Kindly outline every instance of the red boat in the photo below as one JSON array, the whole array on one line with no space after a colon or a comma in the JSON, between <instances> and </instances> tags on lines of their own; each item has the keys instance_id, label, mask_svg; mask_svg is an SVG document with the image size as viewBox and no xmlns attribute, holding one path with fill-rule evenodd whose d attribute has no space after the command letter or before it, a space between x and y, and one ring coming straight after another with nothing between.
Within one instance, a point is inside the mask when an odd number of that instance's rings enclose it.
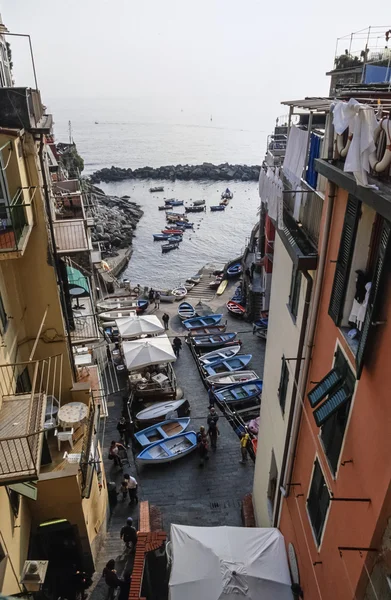
<instances>
[{"instance_id":1,"label":"red boat","mask_svg":"<svg viewBox=\"0 0 391 600\"><path fill-rule=\"evenodd\" d=\"M181 229L165 229L160 231L164 234L175 235L183 235L183 230Z\"/></svg>"},{"instance_id":2,"label":"red boat","mask_svg":"<svg viewBox=\"0 0 391 600\"><path fill-rule=\"evenodd\" d=\"M229 312L234 315L237 316L243 316L245 312L245 308L237 302L231 300L227 302L226 306Z\"/></svg>"}]
</instances>

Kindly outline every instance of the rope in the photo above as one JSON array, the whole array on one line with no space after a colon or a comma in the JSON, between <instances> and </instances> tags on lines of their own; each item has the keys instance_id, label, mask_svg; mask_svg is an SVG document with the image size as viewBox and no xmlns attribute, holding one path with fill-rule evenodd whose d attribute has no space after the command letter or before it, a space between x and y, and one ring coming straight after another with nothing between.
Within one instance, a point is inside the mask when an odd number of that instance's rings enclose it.
<instances>
[{"instance_id":1,"label":"rope","mask_svg":"<svg viewBox=\"0 0 391 600\"><path fill-rule=\"evenodd\" d=\"M320 600L323 600L316 573L311 556L310 548L309 547L307 537L305 531L303 522L299 505L297 497L295 495L295 499L299 516L307 549L308 554L311 564L313 572L318 593Z\"/></svg>"},{"instance_id":2,"label":"rope","mask_svg":"<svg viewBox=\"0 0 391 600\"><path fill-rule=\"evenodd\" d=\"M12 152L11 148L9 151L9 156L6 164L4 168L2 168L3 173L7 168L9 164L11 158Z\"/></svg>"},{"instance_id":3,"label":"rope","mask_svg":"<svg viewBox=\"0 0 391 600\"><path fill-rule=\"evenodd\" d=\"M352 600L357 600L356 597L352 583L349 576L346 564L344 560L342 552L340 554L344 568L345 572L349 585L350 590L352 594Z\"/></svg>"},{"instance_id":4,"label":"rope","mask_svg":"<svg viewBox=\"0 0 391 600\"><path fill-rule=\"evenodd\" d=\"M366 565L364 561L364 567L367 574L368 578L370 584L376 600L379 600L379 598L374 587L371 577L369 573Z\"/></svg>"}]
</instances>

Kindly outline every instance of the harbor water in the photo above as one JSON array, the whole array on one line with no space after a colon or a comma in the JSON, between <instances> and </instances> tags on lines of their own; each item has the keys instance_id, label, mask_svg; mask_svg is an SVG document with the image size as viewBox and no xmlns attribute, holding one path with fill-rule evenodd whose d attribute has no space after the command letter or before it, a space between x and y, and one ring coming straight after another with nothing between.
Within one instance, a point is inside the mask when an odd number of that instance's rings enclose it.
<instances>
[{"instance_id":1,"label":"harbor water","mask_svg":"<svg viewBox=\"0 0 391 600\"><path fill-rule=\"evenodd\" d=\"M229 186L235 195L223 212L211 212L210 206L220 204L221 194L227 187L226 182L208 182L180 181L172 182L153 180L131 180L117 183L99 184L105 193L120 196L129 195L131 201L139 203L145 214L138 223L133 244L133 255L122 277L130 279L132 283L164 288L175 287L197 272L206 264L213 264L218 268L242 253L246 241L258 217L257 213L259 205L258 186L256 182L229 182ZM153 242L153 235L166 227L165 211L159 211L158 206L164 204L164 199L174 198L190 203L195 200L206 199L206 211L201 213L188 213L189 221L194 223L194 229L186 230L179 248L163 255L161 248L162 242ZM164 193L149 193L149 187L164 185ZM184 213L184 207L180 206L171 210Z\"/></svg>"}]
</instances>

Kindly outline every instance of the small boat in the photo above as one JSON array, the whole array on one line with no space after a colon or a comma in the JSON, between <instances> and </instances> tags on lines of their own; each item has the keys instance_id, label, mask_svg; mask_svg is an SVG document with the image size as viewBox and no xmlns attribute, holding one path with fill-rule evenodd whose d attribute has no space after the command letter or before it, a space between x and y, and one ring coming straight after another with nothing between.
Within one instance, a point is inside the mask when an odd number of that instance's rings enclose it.
<instances>
[{"instance_id":1,"label":"small boat","mask_svg":"<svg viewBox=\"0 0 391 600\"><path fill-rule=\"evenodd\" d=\"M254 322L253 324L254 328L268 329L268 317L265 318L261 318Z\"/></svg>"},{"instance_id":2,"label":"small boat","mask_svg":"<svg viewBox=\"0 0 391 600\"><path fill-rule=\"evenodd\" d=\"M220 211L224 211L225 209L225 205L212 205L210 208L211 211L213 212Z\"/></svg>"},{"instance_id":3,"label":"small boat","mask_svg":"<svg viewBox=\"0 0 391 600\"><path fill-rule=\"evenodd\" d=\"M222 360L230 358L236 355L240 350L241 346L240 344L236 344L229 347L214 351L210 352L199 357L199 361L204 365L208 365L211 364L217 360Z\"/></svg>"},{"instance_id":4,"label":"small boat","mask_svg":"<svg viewBox=\"0 0 391 600\"><path fill-rule=\"evenodd\" d=\"M153 234L153 237L154 241L163 241L167 240L170 236L170 234L166 234L160 233L158 234Z\"/></svg>"},{"instance_id":5,"label":"small boat","mask_svg":"<svg viewBox=\"0 0 391 600\"><path fill-rule=\"evenodd\" d=\"M218 289L222 281L222 278L216 278L215 280L210 283L208 287L212 289Z\"/></svg>"},{"instance_id":6,"label":"small boat","mask_svg":"<svg viewBox=\"0 0 391 600\"><path fill-rule=\"evenodd\" d=\"M145 447L153 443L167 439L179 434L186 430L190 422L189 416L184 418L174 419L167 420L147 428L135 433L135 438L141 446Z\"/></svg>"},{"instance_id":7,"label":"small boat","mask_svg":"<svg viewBox=\"0 0 391 600\"><path fill-rule=\"evenodd\" d=\"M160 233L171 235L183 235L183 230L178 228L168 228L160 231L162 232Z\"/></svg>"},{"instance_id":8,"label":"small boat","mask_svg":"<svg viewBox=\"0 0 391 600\"><path fill-rule=\"evenodd\" d=\"M222 295L227 287L228 281L229 280L226 279L222 280L217 290L217 295Z\"/></svg>"},{"instance_id":9,"label":"small boat","mask_svg":"<svg viewBox=\"0 0 391 600\"><path fill-rule=\"evenodd\" d=\"M183 324L188 330L201 327L206 327L215 325L219 324L223 316L222 314L212 314L202 317L195 317L184 321Z\"/></svg>"},{"instance_id":10,"label":"small boat","mask_svg":"<svg viewBox=\"0 0 391 600\"><path fill-rule=\"evenodd\" d=\"M152 187L148 190L152 193L156 192L160 192L164 191L164 187L162 186L158 186L156 187Z\"/></svg>"},{"instance_id":11,"label":"small boat","mask_svg":"<svg viewBox=\"0 0 391 600\"><path fill-rule=\"evenodd\" d=\"M252 399L257 397L262 394L262 390L263 384L262 380L255 380L248 383L232 385L215 391L215 395L218 400L228 403L238 403Z\"/></svg>"},{"instance_id":12,"label":"small boat","mask_svg":"<svg viewBox=\"0 0 391 600\"><path fill-rule=\"evenodd\" d=\"M154 423L158 423L163 420L167 420L190 415L190 407L189 403L185 398L180 400L174 400L154 403L150 406L142 410L136 414L136 420L144 423L149 422Z\"/></svg>"},{"instance_id":13,"label":"small boat","mask_svg":"<svg viewBox=\"0 0 391 600\"><path fill-rule=\"evenodd\" d=\"M196 286L199 283L202 278L202 274L200 275L196 275L191 277L186 280L186 283L191 282L189 283L194 283Z\"/></svg>"},{"instance_id":14,"label":"small boat","mask_svg":"<svg viewBox=\"0 0 391 600\"><path fill-rule=\"evenodd\" d=\"M227 199L229 200L233 198L233 193L228 189L220 195L222 200Z\"/></svg>"},{"instance_id":15,"label":"small boat","mask_svg":"<svg viewBox=\"0 0 391 600\"><path fill-rule=\"evenodd\" d=\"M180 223L182 222L178 222L175 224L181 226L185 229L192 229L194 227L194 223L186 222Z\"/></svg>"},{"instance_id":16,"label":"small boat","mask_svg":"<svg viewBox=\"0 0 391 600\"><path fill-rule=\"evenodd\" d=\"M223 200L218 204L221 206L227 206L229 204L229 200L227 199Z\"/></svg>"},{"instance_id":17,"label":"small boat","mask_svg":"<svg viewBox=\"0 0 391 600\"><path fill-rule=\"evenodd\" d=\"M227 272L227 276L228 278L232 278L238 276L242 273L242 267L240 262L238 262L228 267Z\"/></svg>"},{"instance_id":18,"label":"small boat","mask_svg":"<svg viewBox=\"0 0 391 600\"><path fill-rule=\"evenodd\" d=\"M218 334L206 335L198 335L193 337L192 340L195 346L200 349L205 348L220 348L229 344L233 344L236 337L238 333L216 333Z\"/></svg>"},{"instance_id":19,"label":"small boat","mask_svg":"<svg viewBox=\"0 0 391 600\"><path fill-rule=\"evenodd\" d=\"M195 284L193 283L191 283L187 281L186 283L186 287L189 292L194 286L195 288Z\"/></svg>"},{"instance_id":20,"label":"small boat","mask_svg":"<svg viewBox=\"0 0 391 600\"><path fill-rule=\"evenodd\" d=\"M180 248L179 247L179 243L175 242L177 243L173 243L163 244L162 247L162 253L166 253L172 250Z\"/></svg>"},{"instance_id":21,"label":"small boat","mask_svg":"<svg viewBox=\"0 0 391 600\"><path fill-rule=\"evenodd\" d=\"M180 318L182 321L188 319L195 317L196 312L195 309L190 303L186 302L181 302L178 307L178 314Z\"/></svg>"},{"instance_id":22,"label":"small boat","mask_svg":"<svg viewBox=\"0 0 391 600\"><path fill-rule=\"evenodd\" d=\"M190 335L192 336L207 335L211 335L225 332L226 328L226 325L212 325L214 326L204 327L197 327L190 330L189 331Z\"/></svg>"},{"instance_id":23,"label":"small boat","mask_svg":"<svg viewBox=\"0 0 391 600\"><path fill-rule=\"evenodd\" d=\"M205 206L187 206L189 207L185 207L185 212L188 213L198 213L203 212L207 209L206 208Z\"/></svg>"},{"instance_id":24,"label":"small boat","mask_svg":"<svg viewBox=\"0 0 391 600\"><path fill-rule=\"evenodd\" d=\"M183 298L187 295L188 291L186 287L184 286L179 286L179 287L172 290L172 294L175 295L178 300Z\"/></svg>"},{"instance_id":25,"label":"small boat","mask_svg":"<svg viewBox=\"0 0 391 600\"><path fill-rule=\"evenodd\" d=\"M119 299L112 300L108 299L96 302L97 311L104 312L106 311L130 309L135 310L139 313L144 311L148 307L149 303L148 300L127 300L125 296L123 299L117 298Z\"/></svg>"},{"instance_id":26,"label":"small boat","mask_svg":"<svg viewBox=\"0 0 391 600\"><path fill-rule=\"evenodd\" d=\"M184 203L184 201L182 200L167 200L166 199L165 204L172 207L178 206L182 206Z\"/></svg>"},{"instance_id":27,"label":"small boat","mask_svg":"<svg viewBox=\"0 0 391 600\"><path fill-rule=\"evenodd\" d=\"M242 355L238 354L233 357L223 360L216 361L204 367L204 369L208 376L215 375L222 373L234 371L239 371L248 365L252 358L252 354L246 355Z\"/></svg>"},{"instance_id":28,"label":"small boat","mask_svg":"<svg viewBox=\"0 0 391 600\"><path fill-rule=\"evenodd\" d=\"M243 316L245 313L245 309L242 305L237 302L231 300L227 302L226 306L229 312L234 315L237 316Z\"/></svg>"},{"instance_id":29,"label":"small boat","mask_svg":"<svg viewBox=\"0 0 391 600\"><path fill-rule=\"evenodd\" d=\"M137 457L137 461L151 464L158 463L165 463L173 461L185 456L196 449L197 445L197 435L194 431L190 431L174 436L163 441L158 441L144 449Z\"/></svg>"},{"instance_id":30,"label":"small boat","mask_svg":"<svg viewBox=\"0 0 391 600\"><path fill-rule=\"evenodd\" d=\"M105 321L114 321L121 318L128 317L136 317L137 313L136 310L132 309L124 308L120 309L103 312L98 315L100 320Z\"/></svg>"},{"instance_id":31,"label":"small boat","mask_svg":"<svg viewBox=\"0 0 391 600\"><path fill-rule=\"evenodd\" d=\"M163 206L158 206L158 210L161 211L169 210L170 209L170 205L165 205Z\"/></svg>"},{"instance_id":32,"label":"small boat","mask_svg":"<svg viewBox=\"0 0 391 600\"><path fill-rule=\"evenodd\" d=\"M254 371L248 370L250 371L242 371L232 372L228 371L207 377L207 382L215 388L218 387L228 387L229 385L233 385L237 383L243 383L259 379L258 375Z\"/></svg>"},{"instance_id":33,"label":"small boat","mask_svg":"<svg viewBox=\"0 0 391 600\"><path fill-rule=\"evenodd\" d=\"M170 235L167 239L168 242L171 243L179 243L183 241L183 237L180 235Z\"/></svg>"},{"instance_id":34,"label":"small boat","mask_svg":"<svg viewBox=\"0 0 391 600\"><path fill-rule=\"evenodd\" d=\"M193 207L201 206L205 205L206 202L205 199L201 199L203 200L197 200L193 202Z\"/></svg>"}]
</instances>

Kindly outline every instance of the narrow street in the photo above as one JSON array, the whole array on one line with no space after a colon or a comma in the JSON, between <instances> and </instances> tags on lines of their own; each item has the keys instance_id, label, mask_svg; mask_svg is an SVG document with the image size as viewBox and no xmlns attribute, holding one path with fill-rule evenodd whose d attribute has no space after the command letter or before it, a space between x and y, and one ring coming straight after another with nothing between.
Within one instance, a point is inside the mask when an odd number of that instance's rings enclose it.
<instances>
[{"instance_id":1,"label":"narrow street","mask_svg":"<svg viewBox=\"0 0 391 600\"><path fill-rule=\"evenodd\" d=\"M123 468L137 479L139 486L139 500L148 500L151 506L156 506L161 512L163 529L169 534L171 523L204 526L215 526L224 525L241 526L241 501L244 495L252 491L254 465L250 458L247 464L240 464L240 439L218 409L220 417L218 425L221 433L216 452L209 451L210 457L203 468L199 467L199 459L197 451L177 462L160 465L138 466L129 450L130 467ZM94 580L97 585L91 595L92 600L99 600L104 597L108 589L100 575L108 559L115 558L117 571L121 575L131 567L127 562L119 532L129 515L133 517L137 527L138 507L131 506L118 495L118 502L114 509L108 524L108 531L100 553ZM203 385L190 350L184 342L181 354L175 365L178 386L183 390L184 397L190 401L191 411L191 423L188 429L197 431L201 425L205 425L208 412L208 394ZM227 315L225 304L232 291L231 287L222 297L216 297L206 304L216 313L222 312L228 321L227 331L236 331L243 344L243 353L253 353L251 365L262 377L265 347L264 342L252 334L252 325ZM107 459L110 441L118 438L116 426L122 410L123 402L122 394L117 394L109 398L109 416L106 420L103 454L106 472L107 482L114 481L118 490L123 474ZM178 304L162 304L159 310L149 308L147 313L156 314L160 319L165 311L170 314L170 329L168 336L183 335L184 329L176 313Z\"/></svg>"}]
</instances>

